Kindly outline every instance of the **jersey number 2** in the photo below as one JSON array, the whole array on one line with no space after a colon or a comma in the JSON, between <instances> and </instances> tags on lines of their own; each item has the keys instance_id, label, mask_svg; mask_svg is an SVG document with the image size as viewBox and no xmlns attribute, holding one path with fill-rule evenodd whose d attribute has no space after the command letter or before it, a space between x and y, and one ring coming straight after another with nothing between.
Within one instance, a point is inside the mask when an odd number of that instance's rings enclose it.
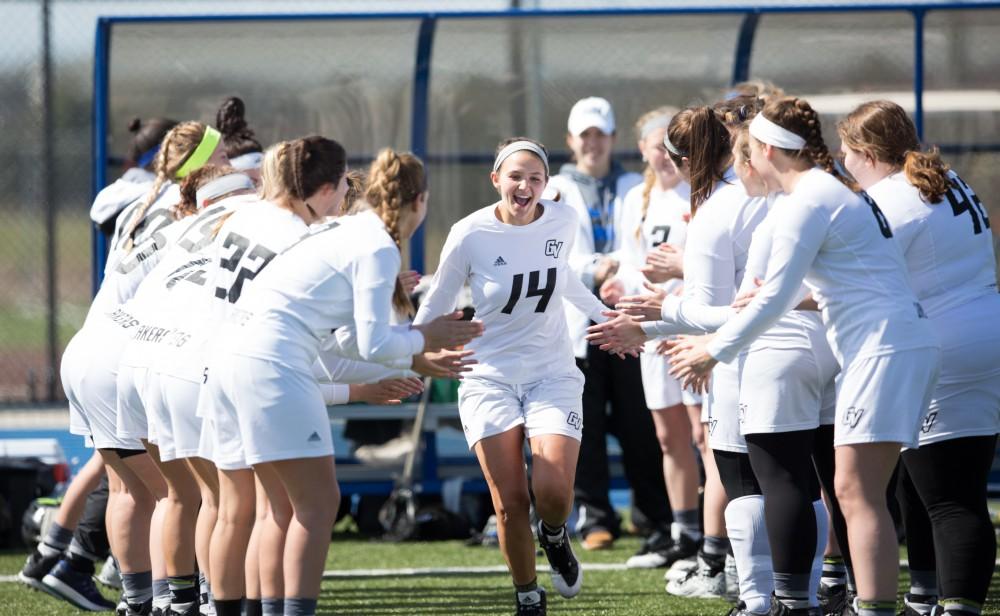
<instances>
[{"instance_id":1,"label":"jersey number 2","mask_svg":"<svg viewBox=\"0 0 1000 616\"><path fill-rule=\"evenodd\" d=\"M547 270L545 288L539 288L540 276L540 269L528 273L529 278L528 289L524 298L540 297L534 312L541 313L545 311L555 289L556 284L557 270L554 266ZM510 315L520 298L523 286L524 274L514 274L510 297L501 312Z\"/></svg>"},{"instance_id":2,"label":"jersey number 2","mask_svg":"<svg viewBox=\"0 0 1000 616\"><path fill-rule=\"evenodd\" d=\"M228 289L217 286L215 294L218 299L227 299L230 303L234 303L239 299L245 280L251 280L276 256L274 252L259 244L253 247L247 255L246 251L250 246L250 240L236 233L230 233L224 241L223 248L235 248L229 258L221 258L220 263L221 267L235 273L241 262L245 262L244 266L240 267L232 286Z\"/></svg>"}]
</instances>

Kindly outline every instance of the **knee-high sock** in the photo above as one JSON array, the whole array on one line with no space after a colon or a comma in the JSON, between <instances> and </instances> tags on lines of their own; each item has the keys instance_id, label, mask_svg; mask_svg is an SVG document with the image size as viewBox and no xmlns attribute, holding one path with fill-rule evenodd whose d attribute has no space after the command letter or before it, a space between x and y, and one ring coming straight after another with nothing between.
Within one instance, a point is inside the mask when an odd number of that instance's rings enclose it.
<instances>
[{"instance_id":1,"label":"knee-high sock","mask_svg":"<svg viewBox=\"0 0 1000 616\"><path fill-rule=\"evenodd\" d=\"M760 495L750 495L731 500L725 511L726 525L738 573L740 590L740 600L745 603L749 611L757 613L766 613L770 608L771 598L774 588L772 559L766 527L764 509L764 497Z\"/></svg>"},{"instance_id":2,"label":"knee-high sock","mask_svg":"<svg viewBox=\"0 0 1000 616\"><path fill-rule=\"evenodd\" d=\"M817 593L823 571L823 566L824 556L828 534L829 521L826 507L822 499L813 502L816 519L817 534L816 553L813 562L809 590L809 606L818 606L818 602Z\"/></svg>"}]
</instances>

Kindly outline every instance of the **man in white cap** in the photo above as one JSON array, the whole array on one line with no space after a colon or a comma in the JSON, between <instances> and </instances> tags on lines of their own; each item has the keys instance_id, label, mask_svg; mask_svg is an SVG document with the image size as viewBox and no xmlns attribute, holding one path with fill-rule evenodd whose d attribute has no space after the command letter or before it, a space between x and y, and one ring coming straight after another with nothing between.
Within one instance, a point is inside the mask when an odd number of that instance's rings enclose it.
<instances>
[{"instance_id":1,"label":"man in white cap","mask_svg":"<svg viewBox=\"0 0 1000 616\"><path fill-rule=\"evenodd\" d=\"M662 472L662 458L650 413L645 405L638 358L622 359L588 346L585 337L589 319L573 307L567 306L567 320L578 365L586 378L583 399L583 433L575 489L580 518L576 529L583 537L582 546L587 549L608 549L620 534L620 521L609 500L609 473L606 442L607 434L614 434L621 445L626 476L633 491L633 521L649 532L670 529L671 515ZM579 223L570 258L570 266L606 304L612 306L618 301L603 286L617 271L621 235L626 232L621 225L624 197L630 189L642 181L640 174L627 171L611 158L616 130L614 111L605 98L589 97L576 102L569 113L567 143L575 158L550 179L548 189L557 191L562 202L576 209Z\"/></svg>"}]
</instances>

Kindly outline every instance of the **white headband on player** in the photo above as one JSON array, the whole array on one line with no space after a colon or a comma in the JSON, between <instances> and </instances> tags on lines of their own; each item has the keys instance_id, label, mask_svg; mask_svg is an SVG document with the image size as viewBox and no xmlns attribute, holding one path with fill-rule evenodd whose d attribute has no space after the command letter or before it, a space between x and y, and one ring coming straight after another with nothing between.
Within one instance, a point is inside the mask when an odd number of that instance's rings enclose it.
<instances>
[{"instance_id":1,"label":"white headband on player","mask_svg":"<svg viewBox=\"0 0 1000 616\"><path fill-rule=\"evenodd\" d=\"M801 150L807 143L804 138L788 130L769 120L762 114L758 113L751 122L749 128L749 133L759 141L773 146L791 150Z\"/></svg>"},{"instance_id":2,"label":"white headband on player","mask_svg":"<svg viewBox=\"0 0 1000 616\"><path fill-rule=\"evenodd\" d=\"M671 153L679 157L684 157L688 154L683 153L670 141L668 133L664 133L663 144L666 149Z\"/></svg>"},{"instance_id":3,"label":"white headband on player","mask_svg":"<svg viewBox=\"0 0 1000 616\"><path fill-rule=\"evenodd\" d=\"M663 114L651 118L640 127L640 139L643 140L647 137L654 131L660 128L665 128L669 126L672 116L668 114Z\"/></svg>"},{"instance_id":4,"label":"white headband on player","mask_svg":"<svg viewBox=\"0 0 1000 616\"><path fill-rule=\"evenodd\" d=\"M260 168L263 158L263 152L252 152L232 158L229 162L232 167L239 170L248 170Z\"/></svg>"},{"instance_id":5,"label":"white headband on player","mask_svg":"<svg viewBox=\"0 0 1000 616\"><path fill-rule=\"evenodd\" d=\"M547 156L542 148L533 142L521 140L522 141L516 141L504 147L497 155L493 167L493 171L497 172L504 161L516 152L523 151L530 151L539 157L543 163L547 177L549 174L549 165Z\"/></svg>"},{"instance_id":6,"label":"white headband on player","mask_svg":"<svg viewBox=\"0 0 1000 616\"><path fill-rule=\"evenodd\" d=\"M240 190L256 190L253 182L249 177L241 173L236 173L223 176L215 179L207 183L197 190L196 196L196 200L199 207L203 207L205 202Z\"/></svg>"}]
</instances>

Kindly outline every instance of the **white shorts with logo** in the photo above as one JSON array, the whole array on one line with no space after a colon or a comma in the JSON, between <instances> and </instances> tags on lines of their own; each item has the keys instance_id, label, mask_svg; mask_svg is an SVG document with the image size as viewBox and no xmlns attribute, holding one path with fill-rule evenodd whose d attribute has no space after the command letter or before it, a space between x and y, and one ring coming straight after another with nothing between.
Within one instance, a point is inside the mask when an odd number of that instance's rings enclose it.
<instances>
[{"instance_id":1,"label":"white shorts with logo","mask_svg":"<svg viewBox=\"0 0 1000 616\"><path fill-rule=\"evenodd\" d=\"M118 409L116 421L117 435L122 438L145 439L157 445L158 441L151 431L152 426L148 423L146 406L143 399L142 393L146 388L147 368L130 366L123 363L119 367L116 381L117 385L117 401Z\"/></svg>"},{"instance_id":2,"label":"white shorts with logo","mask_svg":"<svg viewBox=\"0 0 1000 616\"><path fill-rule=\"evenodd\" d=\"M738 453L747 453L746 441L740 432L738 412L740 391L739 374L739 366L745 355L741 355L737 360L728 364L718 363L712 371L708 394L705 398L702 409L703 418L707 416L706 438L709 448Z\"/></svg>"},{"instance_id":3,"label":"white shorts with logo","mask_svg":"<svg viewBox=\"0 0 1000 616\"><path fill-rule=\"evenodd\" d=\"M582 400L584 377L579 370L575 369L565 374L528 383L515 385L480 377L467 377L462 380L458 394L460 415L467 442L470 449L480 440L503 433L523 424L526 438L549 434L559 434L580 440L582 436Z\"/></svg>"},{"instance_id":4,"label":"white shorts with logo","mask_svg":"<svg viewBox=\"0 0 1000 616\"><path fill-rule=\"evenodd\" d=\"M111 327L89 326L79 331L67 347L61 363L61 374L64 384L70 384L67 389L71 410L70 433L91 437L96 448L100 449L117 448L131 450L145 450L138 438L122 438L117 435L117 376L121 351L125 341L123 336Z\"/></svg>"},{"instance_id":5,"label":"white shorts with logo","mask_svg":"<svg viewBox=\"0 0 1000 616\"><path fill-rule=\"evenodd\" d=\"M990 435L1000 433L1000 318L1000 295L993 294L957 308L930 320L942 346L941 372L928 411L921 425L918 442L922 445L958 438Z\"/></svg>"},{"instance_id":6,"label":"white shorts with logo","mask_svg":"<svg viewBox=\"0 0 1000 616\"><path fill-rule=\"evenodd\" d=\"M742 434L787 432L812 429L833 423L836 404L836 389L835 380L840 368L828 345L823 342L810 349L798 348L752 348L740 363L739 410L740 428Z\"/></svg>"},{"instance_id":7,"label":"white shorts with logo","mask_svg":"<svg viewBox=\"0 0 1000 616\"><path fill-rule=\"evenodd\" d=\"M836 416L834 446L864 443L899 442L904 447L913 447L917 445L919 431L932 397L938 377L941 353L939 347L927 347L855 359L846 363L838 379Z\"/></svg>"},{"instance_id":8,"label":"white shorts with logo","mask_svg":"<svg viewBox=\"0 0 1000 616\"><path fill-rule=\"evenodd\" d=\"M213 399L212 416L215 438L214 460L217 467L224 470L280 460L332 456L334 452L330 422L321 390L311 371L299 371L283 363L231 354L217 354L209 367L205 389Z\"/></svg>"},{"instance_id":9,"label":"white shorts with logo","mask_svg":"<svg viewBox=\"0 0 1000 616\"><path fill-rule=\"evenodd\" d=\"M682 390L679 382L668 373L670 367L668 357L655 353L656 340L647 343L643 353L639 355L642 381L646 405L651 410L657 410L672 407L683 402Z\"/></svg>"}]
</instances>

